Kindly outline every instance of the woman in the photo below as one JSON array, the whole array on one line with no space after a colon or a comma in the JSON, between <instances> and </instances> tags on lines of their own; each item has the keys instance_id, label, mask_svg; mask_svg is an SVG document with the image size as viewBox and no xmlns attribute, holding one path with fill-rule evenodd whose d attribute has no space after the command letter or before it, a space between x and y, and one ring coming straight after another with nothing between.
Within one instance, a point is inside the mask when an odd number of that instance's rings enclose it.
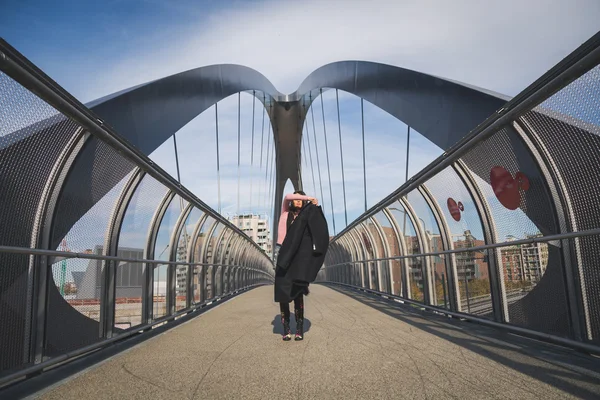
<instances>
[{"instance_id":1,"label":"woman","mask_svg":"<svg viewBox=\"0 0 600 400\"><path fill-rule=\"evenodd\" d=\"M310 203L318 206L318 200L312 197L306 196L303 191L297 191L292 194L286 195L283 201L282 209L278 225L277 245L279 249L283 243L289 229L294 222L305 205ZM291 286L291 291L288 287L289 296L294 302L295 318L297 327L295 337L296 341L303 340L303 325L304 295L308 295L308 284L302 284L291 281L287 283ZM279 301L280 305L281 318L284 329L283 340L287 341L291 340L289 301ZM276 278L285 278L286 271L278 267L276 270ZM287 296L284 296L285 300L288 300Z\"/></svg>"}]
</instances>

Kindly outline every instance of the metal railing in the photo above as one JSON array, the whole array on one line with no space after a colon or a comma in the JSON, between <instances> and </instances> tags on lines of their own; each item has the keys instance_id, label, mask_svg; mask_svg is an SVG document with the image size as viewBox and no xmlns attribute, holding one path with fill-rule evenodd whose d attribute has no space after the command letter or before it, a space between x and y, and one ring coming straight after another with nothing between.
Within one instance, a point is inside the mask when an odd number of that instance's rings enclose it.
<instances>
[{"instance_id":1,"label":"metal railing","mask_svg":"<svg viewBox=\"0 0 600 400\"><path fill-rule=\"evenodd\" d=\"M350 224L333 239L325 265L325 280L354 285L413 302L412 283L417 282L419 305L440 312L480 319L472 313L487 314L486 323L517 332L597 353L600 345L600 318L596 312L600 306L600 296L595 268L600 260L599 244L600 238L597 183L593 174L584 180L581 173L597 167L593 160L600 159L598 151L600 112L596 107L598 95L594 85L600 74L600 33L598 33L482 123L425 168ZM515 175L518 196L516 204L502 204L503 187L493 186L492 177L496 165ZM476 274L484 275L488 290L485 308L480 297L468 292ZM470 219L464 223L465 205L454 201L451 195L455 182L444 182L444 177L454 177L468 201ZM435 230L419 216L409 198L413 194L426 208ZM499 225L527 237L503 240L499 238ZM527 291L514 288L533 278L524 275L536 273L538 277ZM443 285L445 305L442 312L435 291L438 285ZM532 260L525 254L508 254L520 246L531 250ZM435 257L443 276L440 283L433 264ZM397 220L392 209L404 214L404 221ZM520 223L529 224L522 230L509 226ZM514 277L515 263L519 266L521 276ZM471 226L482 231L473 236ZM571 154L572 160L564 158L564 154ZM530 180L522 171L529 170Z\"/></svg>"},{"instance_id":2,"label":"metal railing","mask_svg":"<svg viewBox=\"0 0 600 400\"><path fill-rule=\"evenodd\" d=\"M257 286L273 282L272 261L265 252L235 225L215 211L162 169L0 38L0 90L8 90L1 106L9 110L7 116L24 128L0 138L0 166L4 172L5 193L2 218L11 212L22 217L4 221L0 232L0 293L3 297L0 308L0 386L54 366L173 320ZM145 236L144 249L136 249L141 257L125 257L119 244L125 216L131 201L145 179L152 178L162 197L141 234ZM164 261L153 250L167 209L177 196L191 205L176 212L180 215L170 228L169 247L180 244L180 232L192 210L202 211L196 225L195 237L186 238L184 259L173 249ZM90 225L84 235L100 232L103 239L95 243L100 254L78 251L63 251L56 243L56 235L64 236L103 199L112 205L100 210L100 223L107 226ZM119 275L122 265L135 264L129 271L142 277L134 286L141 294L139 303L119 303ZM72 272L85 275L82 285L92 290L86 294L81 286L74 295L66 288L66 275ZM76 211L59 211L69 184L73 187L81 186L81 193L69 193L68 200ZM117 312L121 306L136 306L126 322L117 322ZM85 165L86 149L94 146L103 150L92 152L88 170L75 171L78 162ZM166 281L155 281L155 273L161 265L167 269ZM68 261L88 260L88 267L65 268ZM28 122L31 114L45 115L43 111L58 117ZM46 151L48 156L32 161L27 158ZM77 296L82 305L77 307L69 296ZM200 230L208 219L212 217L206 233ZM109 195L113 188L121 189L117 196ZM154 293L164 282L164 293ZM119 323L130 326L126 329L116 328ZM27 172L27 162L35 173ZM165 309L152 310L158 304ZM199 241L207 233L204 242Z\"/></svg>"}]
</instances>

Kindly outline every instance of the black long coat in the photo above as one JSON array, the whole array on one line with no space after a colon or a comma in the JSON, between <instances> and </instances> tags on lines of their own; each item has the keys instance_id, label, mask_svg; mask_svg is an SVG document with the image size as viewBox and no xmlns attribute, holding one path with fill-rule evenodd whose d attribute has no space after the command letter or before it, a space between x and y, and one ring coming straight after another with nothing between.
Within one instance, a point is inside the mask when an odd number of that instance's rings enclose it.
<instances>
[{"instance_id":1,"label":"black long coat","mask_svg":"<svg viewBox=\"0 0 600 400\"><path fill-rule=\"evenodd\" d=\"M329 235L327 223L321 208L310 203L303 207L293 223L288 227L286 236L279 251L277 262L275 284L275 302L290 302L315 280L325 258L329 243Z\"/></svg>"}]
</instances>

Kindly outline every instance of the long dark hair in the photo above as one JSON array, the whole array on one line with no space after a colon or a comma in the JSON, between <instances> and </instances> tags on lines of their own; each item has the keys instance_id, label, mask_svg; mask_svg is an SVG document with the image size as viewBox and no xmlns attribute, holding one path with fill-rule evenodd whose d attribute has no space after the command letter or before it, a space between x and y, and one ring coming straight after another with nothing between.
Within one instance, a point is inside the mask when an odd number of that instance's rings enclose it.
<instances>
[{"instance_id":1,"label":"long dark hair","mask_svg":"<svg viewBox=\"0 0 600 400\"><path fill-rule=\"evenodd\" d=\"M294 206L294 202L292 200L290 203L289 209L292 211L298 211L303 207L306 205L307 201L302 200L302 206L301 208L297 208ZM305 196L306 196L305 192L299 190L297 191L296 191L292 194L299 194Z\"/></svg>"}]
</instances>

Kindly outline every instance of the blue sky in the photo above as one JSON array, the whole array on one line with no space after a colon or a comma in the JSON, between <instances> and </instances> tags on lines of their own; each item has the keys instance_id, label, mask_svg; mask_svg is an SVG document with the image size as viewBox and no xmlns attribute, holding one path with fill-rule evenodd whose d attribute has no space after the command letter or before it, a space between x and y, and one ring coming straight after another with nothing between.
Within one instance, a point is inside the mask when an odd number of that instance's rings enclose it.
<instances>
[{"instance_id":1,"label":"blue sky","mask_svg":"<svg viewBox=\"0 0 600 400\"><path fill-rule=\"evenodd\" d=\"M357 2L341 8L338 1L186 1L128 0L98 2L86 1L25 1L3 0L0 18L0 35L84 103L125 88L200 66L221 63L244 64L261 72L283 93L293 92L310 72L329 62L352 59L375 61L412 69L478 86L511 96L515 95L595 33L600 19L600 2L592 0L549 2L545 0L509 0L495 4L473 0L444 1L424 0ZM368 203L369 207L405 181L406 125L365 102L365 132L367 148ZM192 121L177 134L183 183L211 206L217 209L215 169L214 109L210 109ZM359 102L355 97L340 93L345 169L350 222L364 210L363 200ZM219 118L223 213L237 212L237 96L232 96L219 104ZM258 198L258 185L264 181L265 167L250 166L251 96L245 93L242 97L242 211L252 203L252 211L269 212L268 202ZM338 232L342 226L343 212L334 92L328 90L324 96L336 223ZM417 133L412 132L409 176L417 172L442 152ZM321 201L330 221L331 205L324 150L320 106L318 101L315 116L324 195ZM150 156L176 177L172 139ZM308 165L303 165L305 189L313 187ZM259 135L261 109L255 111L255 135ZM530 227L525 221L522 229L516 224L516 230L528 231ZM312 123L310 119L310 138L313 143ZM539 9L544 9L544 18L540 18ZM255 158L260 149L255 142ZM250 191L250 175L254 184Z\"/></svg>"}]
</instances>

